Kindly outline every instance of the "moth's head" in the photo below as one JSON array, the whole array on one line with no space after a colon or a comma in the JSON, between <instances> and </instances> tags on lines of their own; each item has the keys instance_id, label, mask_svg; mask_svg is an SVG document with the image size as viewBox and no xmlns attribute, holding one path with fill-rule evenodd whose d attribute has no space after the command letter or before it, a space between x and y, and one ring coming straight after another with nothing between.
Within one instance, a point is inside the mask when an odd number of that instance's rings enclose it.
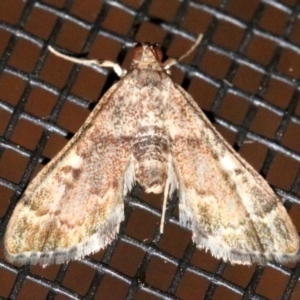
<instances>
[{"instance_id":1,"label":"moth's head","mask_svg":"<svg viewBox=\"0 0 300 300\"><path fill-rule=\"evenodd\" d=\"M140 69L141 68L147 68L158 69L156 68L162 69L162 64L163 54L158 45L146 44L140 44L136 46L135 47L133 51L133 61L134 65L138 65Z\"/></svg>"},{"instance_id":2,"label":"moth's head","mask_svg":"<svg viewBox=\"0 0 300 300\"><path fill-rule=\"evenodd\" d=\"M163 57L163 54L157 44L153 45L154 44L139 44L135 46L133 54L133 61L137 63L141 62L150 63L157 62L161 62Z\"/></svg>"}]
</instances>

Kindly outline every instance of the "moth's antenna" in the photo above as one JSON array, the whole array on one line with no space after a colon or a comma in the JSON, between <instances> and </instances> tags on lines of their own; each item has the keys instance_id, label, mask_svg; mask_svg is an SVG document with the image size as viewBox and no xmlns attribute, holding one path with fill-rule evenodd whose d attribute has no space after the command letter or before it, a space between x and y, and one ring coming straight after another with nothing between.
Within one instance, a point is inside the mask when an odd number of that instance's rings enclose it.
<instances>
[{"instance_id":1,"label":"moth's antenna","mask_svg":"<svg viewBox=\"0 0 300 300\"><path fill-rule=\"evenodd\" d=\"M181 56L177 59L172 58L168 58L164 63L164 69L166 70L170 68L172 66L183 60L183 59L191 54L200 43L203 37L203 34L199 34L199 35L197 39L191 47Z\"/></svg>"},{"instance_id":2,"label":"moth's antenna","mask_svg":"<svg viewBox=\"0 0 300 300\"><path fill-rule=\"evenodd\" d=\"M49 51L55 55L59 57L74 63L77 63L82 65L91 66L96 65L102 67L104 67L113 68L116 74L120 77L124 76L126 74L126 70L124 70L117 64L111 61L103 60L105 61L99 61L95 59L90 59L78 58L64 54L56 50L51 46L48 46Z\"/></svg>"},{"instance_id":3,"label":"moth's antenna","mask_svg":"<svg viewBox=\"0 0 300 300\"><path fill-rule=\"evenodd\" d=\"M186 57L190 55L200 43L203 37L203 34L199 34L198 38L197 39L193 45L191 46L189 50L177 59L177 62L181 61Z\"/></svg>"}]
</instances>

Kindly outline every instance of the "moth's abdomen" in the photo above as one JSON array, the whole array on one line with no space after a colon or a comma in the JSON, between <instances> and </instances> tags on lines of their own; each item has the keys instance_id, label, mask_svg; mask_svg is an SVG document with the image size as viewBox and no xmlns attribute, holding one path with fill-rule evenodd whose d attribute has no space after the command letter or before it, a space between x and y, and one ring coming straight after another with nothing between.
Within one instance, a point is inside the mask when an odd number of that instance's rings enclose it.
<instances>
[{"instance_id":1,"label":"moth's abdomen","mask_svg":"<svg viewBox=\"0 0 300 300\"><path fill-rule=\"evenodd\" d=\"M150 192L158 194L163 192L167 176L167 171L168 143L166 136L162 134L162 129L153 126L153 127L144 128L142 132L135 138L133 145L133 155L135 159L135 175L136 179L144 188L146 193L150 193Z\"/></svg>"}]
</instances>

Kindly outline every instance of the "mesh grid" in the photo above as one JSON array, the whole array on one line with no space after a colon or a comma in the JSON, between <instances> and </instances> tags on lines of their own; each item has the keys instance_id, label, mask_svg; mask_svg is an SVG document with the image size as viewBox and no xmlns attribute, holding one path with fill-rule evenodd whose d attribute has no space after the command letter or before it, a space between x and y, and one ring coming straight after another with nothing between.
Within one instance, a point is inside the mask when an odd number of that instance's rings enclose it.
<instances>
[{"instance_id":1,"label":"mesh grid","mask_svg":"<svg viewBox=\"0 0 300 300\"><path fill-rule=\"evenodd\" d=\"M300 74L300 26L299 15L300 5L296 0L274 1L212 1L156 0L151 1L49 0L40 1L0 0L0 7L0 157L0 239L4 234L9 218L20 196L31 179L67 142L83 123L98 100L117 78L113 72L103 69L93 69L77 66L50 55L47 46L54 45L59 49L73 53L88 53L88 57L116 61L127 69L130 63L129 49L134 41L160 43L168 56L178 57L187 50L201 31L205 35L196 53L172 70L174 80L182 85L206 112L222 135L267 179L278 195L287 199L286 205L296 227L300 228L299 184L300 130L299 78ZM116 240L105 249L85 259L60 266L51 266L44 269L38 266L17 268L8 264L1 253L0 262L0 299L245 299L296 299L300 297L299 264L281 265L271 262L266 268L254 265L250 267L234 266L212 258L210 254L196 249L191 240L191 232L179 227L176 195L168 204L166 230L161 237L158 229L162 199L144 194L137 185L125 201L126 219Z\"/></svg>"}]
</instances>

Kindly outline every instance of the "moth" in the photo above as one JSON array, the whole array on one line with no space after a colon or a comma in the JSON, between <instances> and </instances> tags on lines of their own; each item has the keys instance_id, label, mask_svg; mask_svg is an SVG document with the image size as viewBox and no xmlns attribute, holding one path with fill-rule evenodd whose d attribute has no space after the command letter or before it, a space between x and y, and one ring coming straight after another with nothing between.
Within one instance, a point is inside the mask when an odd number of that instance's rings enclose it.
<instances>
[{"instance_id":1,"label":"moth","mask_svg":"<svg viewBox=\"0 0 300 300\"><path fill-rule=\"evenodd\" d=\"M169 69L179 60L169 59L162 63L162 51L156 45L142 44L134 49L132 64L127 74L116 64L106 61L101 63L72 58L50 50L63 58L83 64L94 64L113 68L122 77L102 98L79 131L56 157L38 174L28 187L12 214L4 239L6 257L9 262L21 264L39 264L63 263L95 252L109 244L118 232L120 222L124 219L123 199L138 181L147 193L164 194L160 231L163 232L164 216L167 201L177 189L179 197L179 223L193 231L193 240L199 248L209 249L213 256L237 264L265 263L272 260L282 263L299 260L299 236L281 201L265 181L244 159L239 156L214 128L189 94L171 79ZM194 45L180 60L191 52L199 42L200 37Z\"/></svg>"}]
</instances>

